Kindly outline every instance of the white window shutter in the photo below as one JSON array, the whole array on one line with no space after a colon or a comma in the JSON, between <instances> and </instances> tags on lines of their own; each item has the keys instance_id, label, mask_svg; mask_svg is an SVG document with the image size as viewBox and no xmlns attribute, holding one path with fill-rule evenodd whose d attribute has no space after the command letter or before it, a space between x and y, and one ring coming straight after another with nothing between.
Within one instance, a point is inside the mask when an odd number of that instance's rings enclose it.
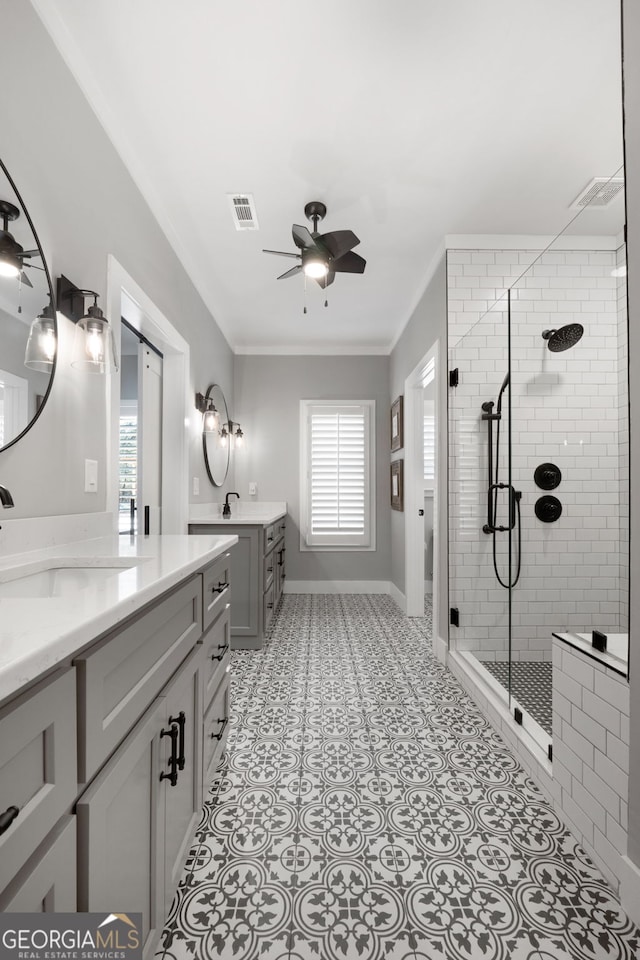
<instances>
[{"instance_id":1,"label":"white window shutter","mask_svg":"<svg viewBox=\"0 0 640 960\"><path fill-rule=\"evenodd\" d=\"M372 447L371 424L371 404L358 404L309 402L308 415L305 419L307 436L302 439L306 449L306 483L303 491L306 513L306 545L310 547L336 546L369 548L371 541L371 511L371 467Z\"/></svg>"},{"instance_id":2,"label":"white window shutter","mask_svg":"<svg viewBox=\"0 0 640 960\"><path fill-rule=\"evenodd\" d=\"M435 478L435 416L426 414L425 413L423 423L423 441L424 463L424 480L425 484L432 486Z\"/></svg>"}]
</instances>

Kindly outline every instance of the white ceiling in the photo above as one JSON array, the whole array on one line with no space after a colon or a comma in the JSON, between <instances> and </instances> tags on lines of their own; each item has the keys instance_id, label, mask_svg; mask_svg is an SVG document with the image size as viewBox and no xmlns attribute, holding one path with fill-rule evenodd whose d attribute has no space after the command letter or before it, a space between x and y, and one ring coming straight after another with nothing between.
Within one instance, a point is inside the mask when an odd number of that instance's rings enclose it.
<instances>
[{"instance_id":1,"label":"white ceiling","mask_svg":"<svg viewBox=\"0 0 640 960\"><path fill-rule=\"evenodd\" d=\"M421 295L434 257L449 234L555 234L571 218L570 203L593 176L610 176L622 164L619 0L324 0L323 4L286 0L32 0L230 344L237 350L322 350L387 352ZM306 224L302 207L313 198L326 202L329 211L321 230L352 229L362 240L356 251L368 261L364 276L337 275L325 310L323 290L310 282L305 316L303 277L275 281L293 262L261 253L263 247L294 252L291 223ZM256 233L234 230L226 193L242 191L254 194L260 226ZM620 226L622 199L610 210L587 212L582 233L615 234Z\"/></svg>"}]
</instances>

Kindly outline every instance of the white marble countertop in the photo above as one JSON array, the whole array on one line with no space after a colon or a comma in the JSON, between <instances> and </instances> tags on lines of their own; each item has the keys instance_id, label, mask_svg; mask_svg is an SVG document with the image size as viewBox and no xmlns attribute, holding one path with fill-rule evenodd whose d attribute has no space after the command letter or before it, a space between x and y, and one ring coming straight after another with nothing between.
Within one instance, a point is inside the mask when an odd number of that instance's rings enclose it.
<instances>
[{"instance_id":1,"label":"white marble countertop","mask_svg":"<svg viewBox=\"0 0 640 960\"><path fill-rule=\"evenodd\" d=\"M222 503L199 504L190 505L188 524L204 524L257 525L267 526L285 516L287 511L287 502L245 501L233 499L230 503L231 507L231 515L228 519L222 517Z\"/></svg>"},{"instance_id":2,"label":"white marble countertop","mask_svg":"<svg viewBox=\"0 0 640 960\"><path fill-rule=\"evenodd\" d=\"M174 535L135 537L111 535L106 537L82 540L0 558L0 702L72 656L100 635L130 616L143 606L203 567L237 543L237 537L217 535L206 536ZM14 598L2 597L2 588L19 577L46 570L52 567L79 568L78 581L82 579L82 569L104 568L96 581L78 586L54 596Z\"/></svg>"}]
</instances>

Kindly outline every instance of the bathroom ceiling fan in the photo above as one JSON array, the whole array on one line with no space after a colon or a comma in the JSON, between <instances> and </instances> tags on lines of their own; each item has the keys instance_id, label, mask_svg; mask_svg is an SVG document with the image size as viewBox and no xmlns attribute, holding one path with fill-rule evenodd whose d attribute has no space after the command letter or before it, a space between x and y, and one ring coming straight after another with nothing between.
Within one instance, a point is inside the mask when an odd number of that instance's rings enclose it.
<instances>
[{"instance_id":1,"label":"bathroom ceiling fan","mask_svg":"<svg viewBox=\"0 0 640 960\"><path fill-rule=\"evenodd\" d=\"M276 279L282 279L302 273L315 280L323 289L333 283L336 272L363 274L367 261L352 250L361 241L351 230L334 231L320 235L317 230L318 222L325 218L327 210L326 205L319 201L313 201L306 204L304 209L305 215L313 224L313 233L305 226L294 224L292 228L293 241L301 252L295 253L264 249L263 252L296 259L301 261Z\"/></svg>"}]
</instances>

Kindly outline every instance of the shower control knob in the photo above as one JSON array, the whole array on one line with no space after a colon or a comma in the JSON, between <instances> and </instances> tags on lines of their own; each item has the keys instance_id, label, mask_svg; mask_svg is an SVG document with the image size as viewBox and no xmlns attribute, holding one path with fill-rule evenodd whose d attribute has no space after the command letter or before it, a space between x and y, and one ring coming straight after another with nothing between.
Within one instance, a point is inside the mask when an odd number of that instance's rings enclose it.
<instances>
[{"instance_id":1,"label":"shower control knob","mask_svg":"<svg viewBox=\"0 0 640 960\"><path fill-rule=\"evenodd\" d=\"M562 479L562 474L559 468L554 463L546 462L539 465L534 472L534 481L538 487L544 490L551 490L556 488L560 483Z\"/></svg>"},{"instance_id":2,"label":"shower control knob","mask_svg":"<svg viewBox=\"0 0 640 960\"><path fill-rule=\"evenodd\" d=\"M558 520L562 513L562 505L560 501L557 497L550 495L546 495L539 498L535 505L535 513L537 518L543 522L548 523L554 522Z\"/></svg>"}]
</instances>

